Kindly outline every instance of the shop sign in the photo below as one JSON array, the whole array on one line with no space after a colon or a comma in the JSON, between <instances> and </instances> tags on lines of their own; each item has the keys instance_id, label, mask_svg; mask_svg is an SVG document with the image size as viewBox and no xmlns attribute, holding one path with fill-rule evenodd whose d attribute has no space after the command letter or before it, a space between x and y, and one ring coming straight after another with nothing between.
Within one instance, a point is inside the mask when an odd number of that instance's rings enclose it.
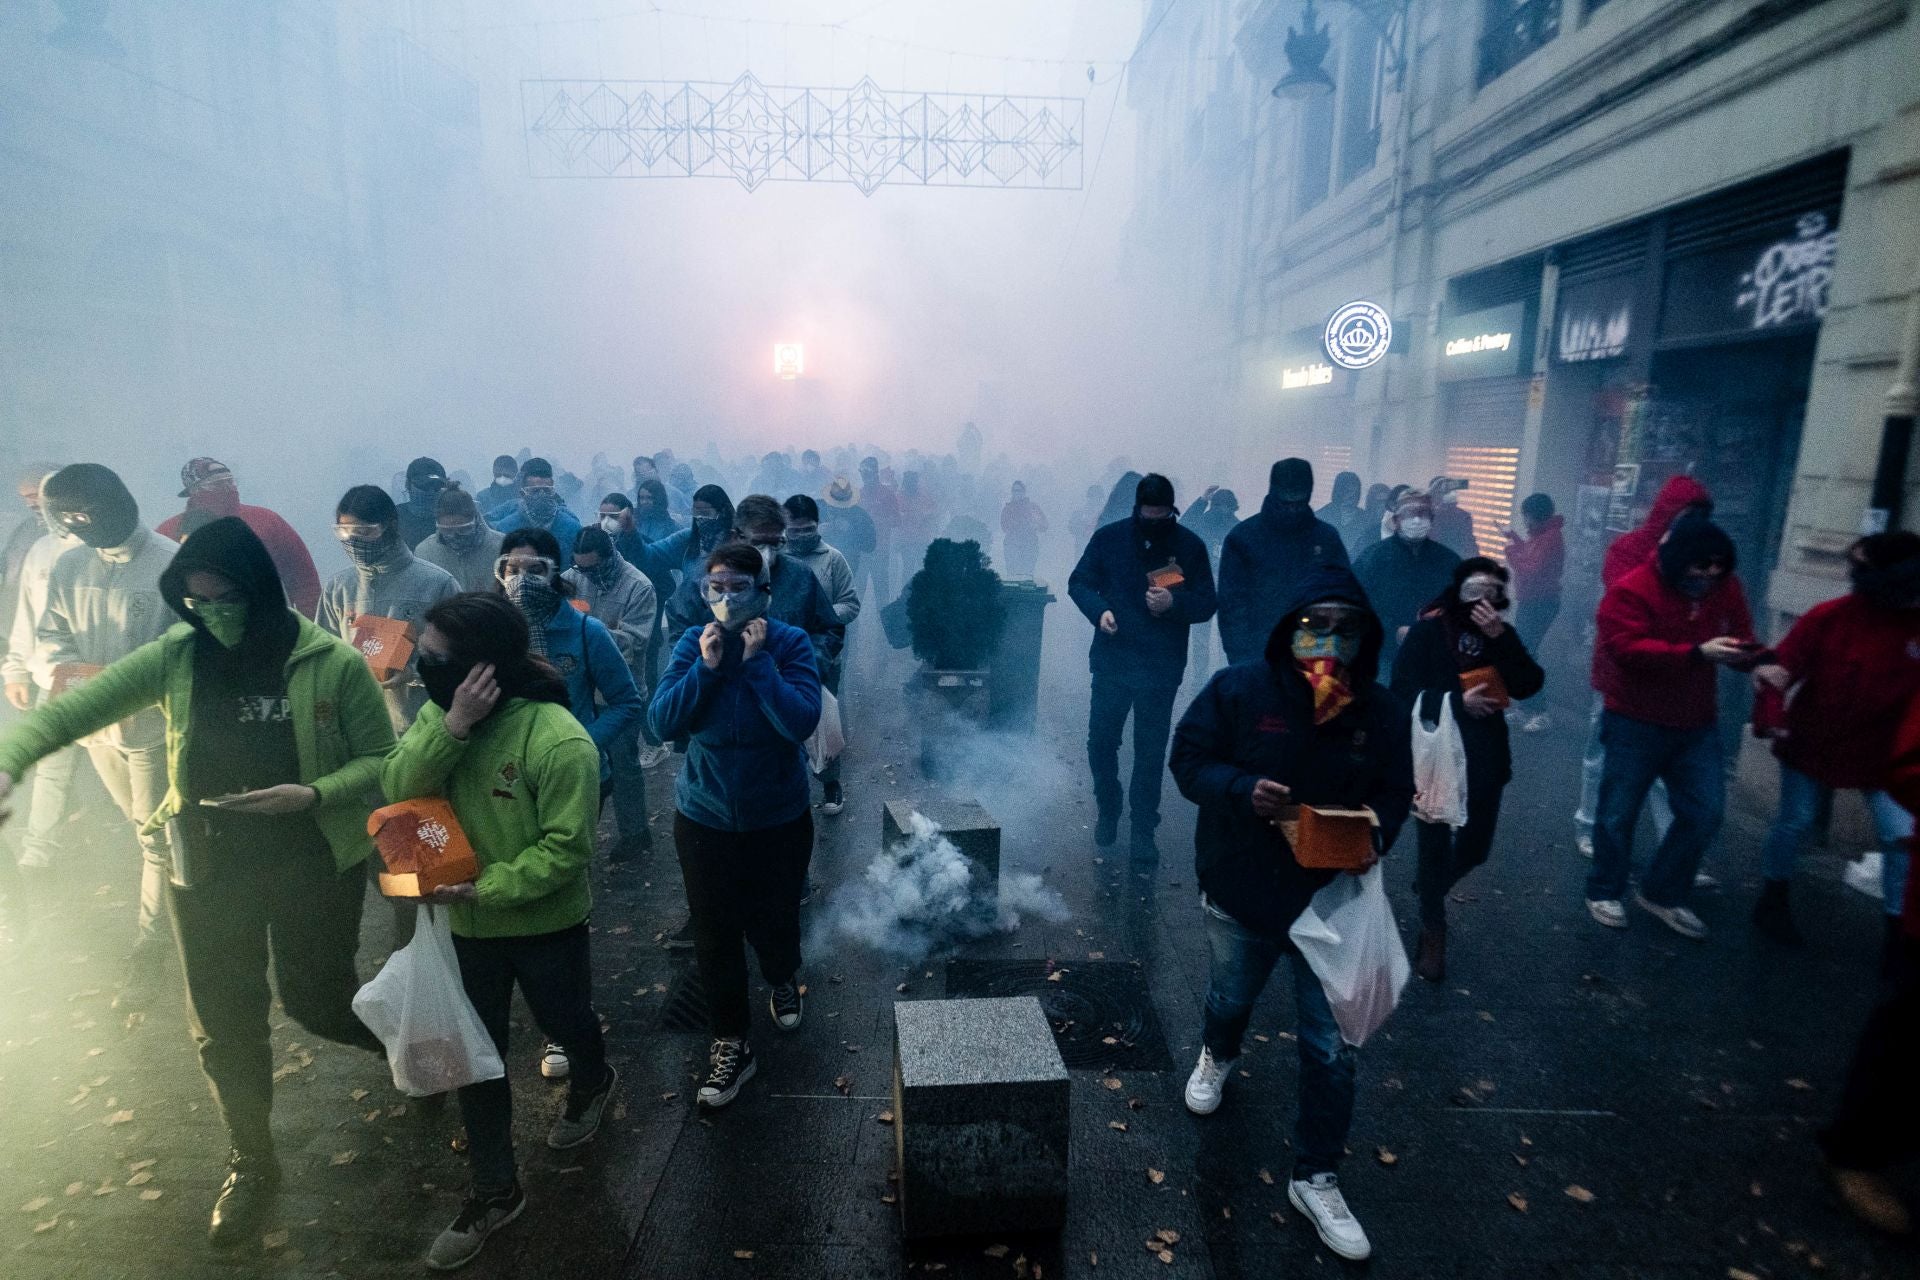
<instances>
[{"instance_id":1,"label":"shop sign","mask_svg":"<svg viewBox=\"0 0 1920 1280\"><path fill-rule=\"evenodd\" d=\"M1628 273L1569 285L1560 291L1552 354L1555 362L1565 364L1611 360L1625 356L1632 333L1635 277Z\"/></svg>"},{"instance_id":2,"label":"shop sign","mask_svg":"<svg viewBox=\"0 0 1920 1280\"><path fill-rule=\"evenodd\" d=\"M1668 267L1660 335L1663 340L1745 336L1801 332L1816 327L1827 312L1837 249L1837 219L1828 212L1810 211L1767 236L1736 246L1675 259Z\"/></svg>"},{"instance_id":3,"label":"shop sign","mask_svg":"<svg viewBox=\"0 0 1920 1280\"><path fill-rule=\"evenodd\" d=\"M1529 368L1530 302L1517 302L1448 318L1442 325L1439 376L1445 380L1519 375Z\"/></svg>"},{"instance_id":4,"label":"shop sign","mask_svg":"<svg viewBox=\"0 0 1920 1280\"><path fill-rule=\"evenodd\" d=\"M1330 362L1324 344L1324 334L1320 325L1310 325L1286 334L1281 341L1276 355L1278 388L1288 399L1347 394L1352 390L1354 373Z\"/></svg>"},{"instance_id":5,"label":"shop sign","mask_svg":"<svg viewBox=\"0 0 1920 1280\"><path fill-rule=\"evenodd\" d=\"M1281 374L1281 387L1284 392L1329 386L1333 383L1334 371L1333 366L1317 360L1311 360L1300 364L1283 367Z\"/></svg>"},{"instance_id":6,"label":"shop sign","mask_svg":"<svg viewBox=\"0 0 1920 1280\"><path fill-rule=\"evenodd\" d=\"M1324 348L1330 360L1344 368L1358 370L1367 368L1378 362L1388 351L1393 338L1393 326L1387 312L1376 304L1363 300L1356 300L1337 309L1329 319L1324 332Z\"/></svg>"}]
</instances>

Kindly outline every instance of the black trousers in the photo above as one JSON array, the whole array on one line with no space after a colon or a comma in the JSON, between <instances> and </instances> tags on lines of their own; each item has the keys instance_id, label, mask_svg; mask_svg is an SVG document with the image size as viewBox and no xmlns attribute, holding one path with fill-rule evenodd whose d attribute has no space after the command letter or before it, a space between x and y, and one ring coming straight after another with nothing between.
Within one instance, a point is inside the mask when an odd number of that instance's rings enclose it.
<instances>
[{"instance_id":1,"label":"black trousers","mask_svg":"<svg viewBox=\"0 0 1920 1280\"><path fill-rule=\"evenodd\" d=\"M360 983L355 963L366 878L359 866L338 873L323 840L314 846L226 861L190 889L168 888L185 983L189 1023L203 1069L235 1148L251 1154L271 1151L272 1058L269 1037L269 959L281 1001L289 1015L310 1033L341 1043L380 1052L381 1044L350 1009Z\"/></svg>"},{"instance_id":2,"label":"black trousers","mask_svg":"<svg viewBox=\"0 0 1920 1280\"><path fill-rule=\"evenodd\" d=\"M1489 858L1505 784L1492 785L1474 782L1470 772L1468 795L1468 822L1457 831L1445 825L1417 821L1417 861L1415 887L1423 927L1443 928L1446 920L1446 896L1459 881Z\"/></svg>"},{"instance_id":3,"label":"black trousers","mask_svg":"<svg viewBox=\"0 0 1920 1280\"><path fill-rule=\"evenodd\" d=\"M1874 1010L1861 1034L1833 1123L1819 1138L1831 1163L1846 1169L1877 1170L1920 1155L1920 1094L1915 1093L1920 1077L1920 976L1908 973L1894 994Z\"/></svg>"},{"instance_id":4,"label":"black trousers","mask_svg":"<svg viewBox=\"0 0 1920 1280\"><path fill-rule=\"evenodd\" d=\"M489 938L453 937L463 986L504 1063L511 1063L508 1040L512 990L517 983L537 1026L549 1040L564 1047L570 1061L569 1093L589 1096L603 1085L607 1068L602 1030L591 1000L590 935L586 921L565 929L541 935ZM518 1180L511 1136L512 1096L507 1076L460 1088L459 1095L475 1192L483 1194L504 1192Z\"/></svg>"},{"instance_id":5,"label":"black trousers","mask_svg":"<svg viewBox=\"0 0 1920 1280\"><path fill-rule=\"evenodd\" d=\"M1129 714L1133 719L1133 755L1131 779L1126 798L1131 810L1131 826L1136 832L1151 833L1158 827L1167 750L1177 686L1136 688L1096 674L1092 682L1087 748L1097 807L1102 814L1119 812L1123 798L1117 763L1122 735Z\"/></svg>"},{"instance_id":6,"label":"black trousers","mask_svg":"<svg viewBox=\"0 0 1920 1280\"><path fill-rule=\"evenodd\" d=\"M814 828L810 810L780 826L735 833L708 827L676 812L674 834L695 936L696 960L709 1007L711 1035L715 1038L745 1038L749 1027L748 975L742 941L753 945L764 979L776 985L792 980L801 964L799 905L813 849Z\"/></svg>"}]
</instances>

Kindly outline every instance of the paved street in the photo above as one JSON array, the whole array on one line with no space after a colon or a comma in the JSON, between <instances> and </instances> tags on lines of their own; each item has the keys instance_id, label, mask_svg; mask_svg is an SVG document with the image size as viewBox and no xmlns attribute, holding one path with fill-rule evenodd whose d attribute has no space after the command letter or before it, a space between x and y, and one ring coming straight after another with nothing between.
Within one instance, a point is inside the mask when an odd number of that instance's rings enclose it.
<instances>
[{"instance_id":1,"label":"paved street","mask_svg":"<svg viewBox=\"0 0 1920 1280\"><path fill-rule=\"evenodd\" d=\"M680 915L679 877L668 847L668 768L653 778L661 849L640 871L596 872L598 1001L625 1084L622 1100L592 1147L560 1156L540 1144L560 1094L532 1071L537 1044L522 1015L512 1061L528 1212L470 1268L475 1277L1259 1276L1332 1274L1337 1267L1284 1195L1296 1070L1286 983L1275 982L1219 1114L1197 1121L1180 1104L1207 973L1190 859L1191 808L1173 798L1158 872L1138 878L1093 858L1080 752L1082 627L1063 603L1053 609L1040 757L1008 762L1000 794L980 796L1006 825L1004 868L1038 871L1068 901L1073 917L969 946L958 959L1030 961L1028 984L1079 1015L1074 1051L1071 1221L1059 1240L992 1238L902 1252L889 1182L890 1003L940 996L1006 971L931 959L907 968L846 945L810 953L808 1023L791 1039L760 1030L761 1071L733 1108L709 1120L692 1107L707 1040L676 1029L675 986L692 966L654 942ZM1494 860L1456 900L1452 975L1442 989L1413 984L1388 1030L1362 1053L1359 1104L1343 1185L1375 1244L1374 1276L1847 1277L1915 1275L1914 1254L1875 1244L1838 1211L1819 1180L1811 1137L1833 1104L1848 1049L1871 1001L1879 928L1873 904L1838 885L1836 858L1814 857L1802 901L1812 946L1792 956L1758 945L1747 926L1759 813L1738 812L1710 863L1728 884L1701 907L1716 936L1693 946L1636 913L1626 935L1600 930L1580 910L1582 863L1568 831L1577 743L1565 734L1525 739ZM119 1017L107 1006L132 915L132 843L83 856L70 870L63 913L0 980L0 1273L12 1278L419 1275L423 1248L458 1206L457 1108L431 1109L397 1095L376 1061L279 1025L277 1131L289 1178L261 1251L216 1258L203 1245L206 1213L221 1173L222 1137L173 998L143 1017ZM850 682L855 729L847 814L823 821L817 876L828 889L854 879L878 846L882 800L922 793L890 692L907 671L897 656L886 681ZM1396 906L1410 920L1411 838L1390 866ZM372 974L386 946L385 913L369 909L363 972ZM1070 972L1047 984L1047 961Z\"/></svg>"}]
</instances>

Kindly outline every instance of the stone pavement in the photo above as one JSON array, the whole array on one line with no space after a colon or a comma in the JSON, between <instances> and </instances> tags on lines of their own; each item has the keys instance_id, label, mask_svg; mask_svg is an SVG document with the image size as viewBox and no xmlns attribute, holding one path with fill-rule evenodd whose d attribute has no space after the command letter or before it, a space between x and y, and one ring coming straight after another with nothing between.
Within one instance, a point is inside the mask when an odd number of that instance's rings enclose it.
<instances>
[{"instance_id":1,"label":"stone pavement","mask_svg":"<svg viewBox=\"0 0 1920 1280\"><path fill-rule=\"evenodd\" d=\"M626 1084L596 1143L561 1155L540 1142L561 1093L534 1073L538 1040L522 1014L511 1057L528 1210L468 1271L478 1277L1270 1276L1334 1274L1341 1268L1285 1199L1295 1067L1287 983L1274 982L1219 1114L1199 1121L1179 1098L1194 1056L1207 968L1189 856L1192 811L1170 788L1162 865L1143 876L1092 855L1083 759L1084 631L1064 607L1054 610L1042 732L1032 758L1010 758L981 799L1005 824L1004 871L1034 870L1065 897L1073 918L969 944L958 957L904 965L845 944L811 949L807 1025L794 1037L759 1030L760 1072L731 1109L709 1118L693 1111L706 1037L674 1029L676 986L692 963L655 945L682 912L668 824L670 765L653 776L660 851L637 871L596 870L598 1003ZM1813 944L1797 955L1762 946L1746 925L1763 814L1736 813L1711 862L1728 884L1700 908L1715 937L1691 945L1636 911L1625 935L1589 923L1568 825L1577 741L1517 737L1522 754L1494 859L1456 897L1451 980L1438 989L1414 983L1390 1026L1362 1052L1357 1114L1343 1184L1377 1248L1371 1274L1386 1277L1888 1277L1920 1274L1914 1250L1873 1241L1835 1208L1818 1175L1811 1137L1833 1104L1848 1051L1875 993L1876 907L1837 884L1836 858L1811 858L1800 907ZM289 1178L260 1250L216 1257L203 1244L224 1145L175 1001L128 1019L107 1007L132 918L132 842L77 857L58 919L0 977L0 1276L41 1278L420 1275L424 1246L456 1210L465 1164L450 1147L458 1113L401 1098L369 1056L316 1042L276 1013L277 1131ZM1072 1132L1070 1223L1059 1239L984 1239L902 1251L890 1183L890 1003L1008 987L1042 993L1071 1046ZM847 814L822 821L817 878L828 887L855 879L877 848L882 801L925 793L891 691L906 671L897 657L888 677L849 681L854 729ZM1411 837L1389 863L1397 910L1410 923ZM362 965L370 976L386 950L385 913L369 909Z\"/></svg>"}]
</instances>

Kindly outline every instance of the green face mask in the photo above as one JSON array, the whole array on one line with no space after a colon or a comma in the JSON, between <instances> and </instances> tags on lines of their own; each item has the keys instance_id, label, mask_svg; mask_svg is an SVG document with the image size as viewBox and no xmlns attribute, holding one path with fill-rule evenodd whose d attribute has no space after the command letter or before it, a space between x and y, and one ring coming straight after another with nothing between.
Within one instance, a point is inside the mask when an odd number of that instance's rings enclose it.
<instances>
[{"instance_id":1,"label":"green face mask","mask_svg":"<svg viewBox=\"0 0 1920 1280\"><path fill-rule=\"evenodd\" d=\"M202 601L189 599L184 604L201 621L210 635L225 648L232 649L241 642L245 634L248 610L245 602Z\"/></svg>"}]
</instances>

